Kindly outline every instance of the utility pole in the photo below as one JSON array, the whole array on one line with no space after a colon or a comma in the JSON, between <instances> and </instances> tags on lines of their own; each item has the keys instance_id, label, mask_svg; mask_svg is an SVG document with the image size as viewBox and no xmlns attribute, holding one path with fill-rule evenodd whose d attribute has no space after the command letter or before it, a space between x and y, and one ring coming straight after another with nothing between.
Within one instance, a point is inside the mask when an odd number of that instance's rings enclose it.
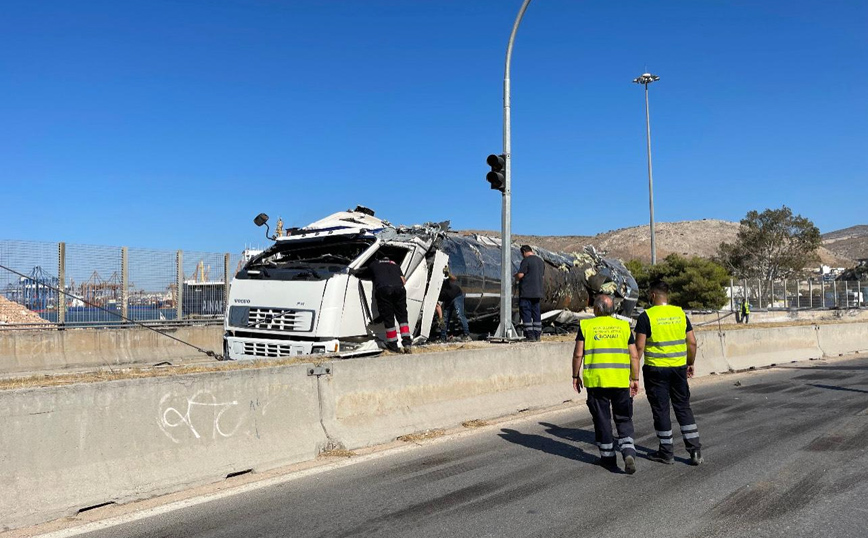
<instances>
[{"instance_id":1,"label":"utility pole","mask_svg":"<svg viewBox=\"0 0 868 538\"><path fill-rule=\"evenodd\" d=\"M645 91L646 126L647 142L648 168L649 196L650 224L651 252L651 264L656 266L656 241L654 211L653 190L652 160L651 153L651 138L650 123L649 100L648 85L653 82L657 81L660 77L649 73L645 73L632 81L635 83L644 85Z\"/></svg>"},{"instance_id":2,"label":"utility pole","mask_svg":"<svg viewBox=\"0 0 868 538\"><path fill-rule=\"evenodd\" d=\"M512 286L513 276L512 272L511 207L511 143L510 120L510 68L513 45L518 28L524 14L531 0L524 0L516 17L508 43L506 53L503 93L503 142L504 180L502 198L501 263L502 268L501 281L500 323L492 339L502 341L511 341L520 339L512 322Z\"/></svg>"}]
</instances>

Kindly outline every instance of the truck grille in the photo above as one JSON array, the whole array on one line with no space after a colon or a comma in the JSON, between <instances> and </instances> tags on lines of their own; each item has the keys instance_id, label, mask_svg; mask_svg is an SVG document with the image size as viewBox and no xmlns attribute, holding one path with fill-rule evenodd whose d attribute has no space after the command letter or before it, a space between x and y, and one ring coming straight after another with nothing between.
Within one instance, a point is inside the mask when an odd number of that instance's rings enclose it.
<instances>
[{"instance_id":1,"label":"truck grille","mask_svg":"<svg viewBox=\"0 0 868 538\"><path fill-rule=\"evenodd\" d=\"M314 315L313 311L303 310L257 308L254 307L249 309L249 314L247 324L248 328L283 331L300 332L310 332L313 328Z\"/></svg>"},{"instance_id":2,"label":"truck grille","mask_svg":"<svg viewBox=\"0 0 868 538\"><path fill-rule=\"evenodd\" d=\"M251 342L244 342L244 354L250 356L269 358L287 357L300 354L302 352L301 348L297 349L293 354L293 346L286 344L273 343Z\"/></svg>"}]
</instances>

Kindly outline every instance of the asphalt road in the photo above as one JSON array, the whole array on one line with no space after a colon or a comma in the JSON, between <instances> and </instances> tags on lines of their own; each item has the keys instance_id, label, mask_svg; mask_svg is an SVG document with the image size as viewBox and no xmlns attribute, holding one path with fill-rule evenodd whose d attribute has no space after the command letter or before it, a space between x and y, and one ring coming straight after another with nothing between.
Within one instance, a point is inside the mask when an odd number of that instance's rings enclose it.
<instances>
[{"instance_id":1,"label":"asphalt road","mask_svg":"<svg viewBox=\"0 0 868 538\"><path fill-rule=\"evenodd\" d=\"M204 538L404 536L422 537L701 536L804 536L865 537L868 532L868 358L831 362L815 361L695 383L692 398L707 461L700 467L687 466L686 453L676 432L677 463L669 467L641 457L657 447L645 394L636 399L638 471L633 477L599 468L591 423L585 407L542 415L402 453L391 455L87 534L91 537L199 537Z\"/></svg>"}]
</instances>

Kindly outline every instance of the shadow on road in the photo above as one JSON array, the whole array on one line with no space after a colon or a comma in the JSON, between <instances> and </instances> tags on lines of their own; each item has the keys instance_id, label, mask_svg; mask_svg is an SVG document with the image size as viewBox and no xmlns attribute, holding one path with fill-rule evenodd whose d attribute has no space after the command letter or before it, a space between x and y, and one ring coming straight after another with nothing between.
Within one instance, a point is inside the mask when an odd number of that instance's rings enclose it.
<instances>
[{"instance_id":1,"label":"shadow on road","mask_svg":"<svg viewBox=\"0 0 868 538\"><path fill-rule=\"evenodd\" d=\"M540 422L539 424L546 428L546 433L563 439L569 441L595 445L595 437L593 431L576 428L566 428L550 423ZM638 455L645 459L651 454L658 450L635 443L635 447ZM689 459L677 456L676 455L675 460L682 463L689 463Z\"/></svg>"},{"instance_id":2,"label":"shadow on road","mask_svg":"<svg viewBox=\"0 0 868 538\"><path fill-rule=\"evenodd\" d=\"M563 457L568 459L590 464L597 465L598 461L597 455L585 451L573 445L565 443L549 437L533 434L525 434L516 430L504 428L498 435L505 440L519 445L553 455ZM590 442L593 443L593 434L591 431L590 436Z\"/></svg>"},{"instance_id":3,"label":"shadow on road","mask_svg":"<svg viewBox=\"0 0 868 538\"><path fill-rule=\"evenodd\" d=\"M865 393L868 394L868 390L858 389L845 387L828 385L810 383L807 385L817 388L827 389L830 390L845 391L861 393Z\"/></svg>"}]
</instances>

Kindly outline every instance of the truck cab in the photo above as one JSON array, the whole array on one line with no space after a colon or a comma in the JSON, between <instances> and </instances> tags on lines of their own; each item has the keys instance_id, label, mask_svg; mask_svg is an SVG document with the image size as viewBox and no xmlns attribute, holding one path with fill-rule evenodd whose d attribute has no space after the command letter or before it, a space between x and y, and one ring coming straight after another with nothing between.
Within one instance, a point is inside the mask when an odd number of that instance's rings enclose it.
<instances>
[{"instance_id":1,"label":"truck cab","mask_svg":"<svg viewBox=\"0 0 868 538\"><path fill-rule=\"evenodd\" d=\"M371 281L355 276L380 251L400 265L406 280L408 314L412 328L420 318L427 293L439 294L439 280L436 291L429 288L430 264L428 259L433 239L427 240L425 234L404 234L368 213L356 210L338 213L281 237L276 237L273 245L252 259L237 273L230 286L229 305L224 324L224 356L230 360L269 359L299 355L335 353L350 355L379 352L385 331L382 323L378 322Z\"/></svg>"}]
</instances>

